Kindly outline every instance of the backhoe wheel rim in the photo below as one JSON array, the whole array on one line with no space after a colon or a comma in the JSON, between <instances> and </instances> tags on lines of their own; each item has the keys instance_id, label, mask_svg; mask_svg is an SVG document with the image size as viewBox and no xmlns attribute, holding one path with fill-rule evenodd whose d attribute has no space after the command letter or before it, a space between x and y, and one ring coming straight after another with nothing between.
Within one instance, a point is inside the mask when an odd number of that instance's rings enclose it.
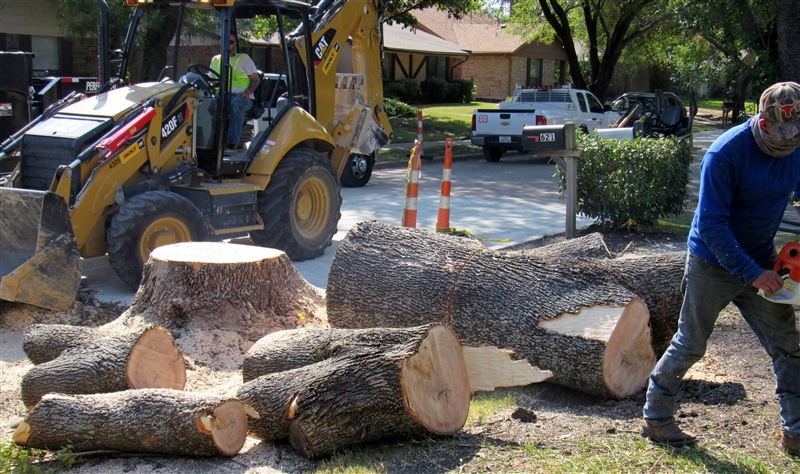
<instances>
[{"instance_id":1,"label":"backhoe wheel rim","mask_svg":"<svg viewBox=\"0 0 800 474\"><path fill-rule=\"evenodd\" d=\"M367 170L368 166L367 157L363 155L357 155L352 158L351 166L352 168L352 173L354 177L358 178L362 177Z\"/></svg>"},{"instance_id":2,"label":"backhoe wheel rim","mask_svg":"<svg viewBox=\"0 0 800 474\"><path fill-rule=\"evenodd\" d=\"M328 216L330 196L329 196L324 182L319 179L311 179L302 184L296 200L295 211L295 217L296 225L298 230L304 238L313 239L324 230Z\"/></svg>"},{"instance_id":3,"label":"backhoe wheel rim","mask_svg":"<svg viewBox=\"0 0 800 474\"><path fill-rule=\"evenodd\" d=\"M143 262L148 262L149 254L156 248L173 243L188 242L192 240L192 235L190 229L179 219L171 217L162 217L152 222L146 229L142 236L140 243L140 253Z\"/></svg>"}]
</instances>

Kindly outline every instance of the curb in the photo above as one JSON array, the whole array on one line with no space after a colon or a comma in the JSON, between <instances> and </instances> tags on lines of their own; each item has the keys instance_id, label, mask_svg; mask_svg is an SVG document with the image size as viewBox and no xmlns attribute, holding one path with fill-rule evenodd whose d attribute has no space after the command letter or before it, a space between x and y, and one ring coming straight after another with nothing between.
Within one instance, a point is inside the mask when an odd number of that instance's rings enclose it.
<instances>
[{"instance_id":1,"label":"curb","mask_svg":"<svg viewBox=\"0 0 800 474\"><path fill-rule=\"evenodd\" d=\"M374 165L373 170L408 168L408 161L404 160L394 160L392 161L378 162ZM466 155L456 155L452 156L453 162L462 161L476 161L483 160L482 154L470 154ZM444 157L436 155L431 159L426 159L422 160L422 167L424 168L426 164L438 161L444 161Z\"/></svg>"}]
</instances>

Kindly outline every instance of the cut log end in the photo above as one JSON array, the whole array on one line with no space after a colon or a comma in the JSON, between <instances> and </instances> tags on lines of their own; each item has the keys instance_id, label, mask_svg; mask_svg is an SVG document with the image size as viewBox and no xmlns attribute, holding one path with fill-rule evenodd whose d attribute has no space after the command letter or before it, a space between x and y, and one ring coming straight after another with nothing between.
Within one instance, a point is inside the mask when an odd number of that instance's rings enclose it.
<instances>
[{"instance_id":1,"label":"cut log end","mask_svg":"<svg viewBox=\"0 0 800 474\"><path fill-rule=\"evenodd\" d=\"M126 367L126 375L129 387L134 389L151 388L165 388L179 390L183 390L186 383L185 361L181 352L177 347L173 338L168 331L159 327L153 327L144 332L131 350Z\"/></svg>"},{"instance_id":2,"label":"cut log end","mask_svg":"<svg viewBox=\"0 0 800 474\"><path fill-rule=\"evenodd\" d=\"M280 250L270 248L244 245L228 245L212 242L192 242L190 243L179 243L157 248L150 255L151 259L163 262L174 262L195 263L200 262L208 264L226 264L249 263L272 259L285 253ZM220 245L225 245L224 251L220 251Z\"/></svg>"},{"instance_id":3,"label":"cut log end","mask_svg":"<svg viewBox=\"0 0 800 474\"><path fill-rule=\"evenodd\" d=\"M201 430L209 431L216 447L223 456L234 456L241 450L247 437L248 425L248 415L253 410L240 401L231 399L222 403L215 408L212 414L204 414L198 421Z\"/></svg>"},{"instance_id":4,"label":"cut log end","mask_svg":"<svg viewBox=\"0 0 800 474\"><path fill-rule=\"evenodd\" d=\"M578 313L562 314L553 319L539 322L539 326L549 331L598 341L604 344L600 376L608 392L616 398L626 398L645 387L649 374L656 362L656 357L652 347L649 323L649 312L645 303L637 297L624 306L609 306L599 305L582 309Z\"/></svg>"},{"instance_id":5,"label":"cut log end","mask_svg":"<svg viewBox=\"0 0 800 474\"><path fill-rule=\"evenodd\" d=\"M461 429L467 420L471 392L461 345L458 339L452 331L443 326L433 326L420 344L416 354L403 361L401 369L401 384L403 392L403 403L410 416L428 430L436 434L452 434Z\"/></svg>"},{"instance_id":6,"label":"cut log end","mask_svg":"<svg viewBox=\"0 0 800 474\"><path fill-rule=\"evenodd\" d=\"M641 300L635 299L626 307L609 339L604 353L603 368L606 383L612 392L621 398L627 397L639 391L646 385L649 375L656 363L657 359L651 343L651 337L649 323L649 312L645 303Z\"/></svg>"},{"instance_id":7,"label":"cut log end","mask_svg":"<svg viewBox=\"0 0 800 474\"><path fill-rule=\"evenodd\" d=\"M31 426L26 421L21 421L13 433L12 438L15 443L21 446L27 445L29 439L31 434Z\"/></svg>"}]
</instances>

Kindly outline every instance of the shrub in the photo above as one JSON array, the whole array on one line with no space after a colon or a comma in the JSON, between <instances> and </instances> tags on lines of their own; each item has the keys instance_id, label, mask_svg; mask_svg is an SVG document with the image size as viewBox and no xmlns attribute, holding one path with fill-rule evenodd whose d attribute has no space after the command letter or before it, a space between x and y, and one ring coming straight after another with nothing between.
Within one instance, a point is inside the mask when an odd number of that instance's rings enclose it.
<instances>
[{"instance_id":1,"label":"shrub","mask_svg":"<svg viewBox=\"0 0 800 474\"><path fill-rule=\"evenodd\" d=\"M404 79L404 80L388 82L384 84L384 96L396 99L406 103L419 103L422 97L422 93L419 81L411 79Z\"/></svg>"},{"instance_id":2,"label":"shrub","mask_svg":"<svg viewBox=\"0 0 800 474\"><path fill-rule=\"evenodd\" d=\"M594 219L598 224L614 229L651 225L660 218L683 212L689 179L689 167L692 157L687 140L678 140L673 137L662 139L640 139L628 141L601 138L595 135L578 134L578 146L584 152L578 160L577 185L577 209L581 214ZM559 192L564 196L567 174L558 166L556 174L559 178Z\"/></svg>"},{"instance_id":3,"label":"shrub","mask_svg":"<svg viewBox=\"0 0 800 474\"><path fill-rule=\"evenodd\" d=\"M417 108L395 99L389 98L384 98L384 108L388 117L417 117Z\"/></svg>"},{"instance_id":4,"label":"shrub","mask_svg":"<svg viewBox=\"0 0 800 474\"><path fill-rule=\"evenodd\" d=\"M475 96L477 88L475 85L474 80L458 80L447 83L447 92L446 103L469 103L475 100Z\"/></svg>"},{"instance_id":5,"label":"shrub","mask_svg":"<svg viewBox=\"0 0 800 474\"><path fill-rule=\"evenodd\" d=\"M445 80L437 78L430 78L422 82L421 86L423 103L445 103L447 100L447 95L448 85Z\"/></svg>"}]
</instances>

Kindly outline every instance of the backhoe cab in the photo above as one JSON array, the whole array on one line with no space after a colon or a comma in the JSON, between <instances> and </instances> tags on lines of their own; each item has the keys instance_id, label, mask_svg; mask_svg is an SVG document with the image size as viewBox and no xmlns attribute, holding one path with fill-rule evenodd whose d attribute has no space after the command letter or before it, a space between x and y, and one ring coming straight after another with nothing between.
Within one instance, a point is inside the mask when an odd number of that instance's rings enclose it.
<instances>
[{"instance_id":1,"label":"backhoe cab","mask_svg":"<svg viewBox=\"0 0 800 474\"><path fill-rule=\"evenodd\" d=\"M197 8L216 13L219 26L221 65L218 75L203 64L193 64L176 77L126 86L114 80L100 94L65 106L29 128L19 140L19 163L0 189L0 298L63 310L73 303L80 281L80 259L107 254L112 268L130 287L137 287L150 252L159 246L177 242L227 239L248 235L255 244L284 250L294 261L319 257L331 243L340 217L340 176L351 185L365 185L375 152L390 140L391 130L383 106L380 64L380 5L367 0L324 1L315 7L292 0L225 0L199 1L127 0L135 9L119 62L121 78L126 76L138 25L143 16L169 6L180 9ZM236 156L223 155L230 89L229 38L238 21L255 17L273 16L281 39L278 64L286 65L283 70L263 72L257 95L256 136L250 136ZM353 65L338 74L341 51L352 40ZM174 44L179 48L180 26Z\"/></svg>"}]
</instances>

